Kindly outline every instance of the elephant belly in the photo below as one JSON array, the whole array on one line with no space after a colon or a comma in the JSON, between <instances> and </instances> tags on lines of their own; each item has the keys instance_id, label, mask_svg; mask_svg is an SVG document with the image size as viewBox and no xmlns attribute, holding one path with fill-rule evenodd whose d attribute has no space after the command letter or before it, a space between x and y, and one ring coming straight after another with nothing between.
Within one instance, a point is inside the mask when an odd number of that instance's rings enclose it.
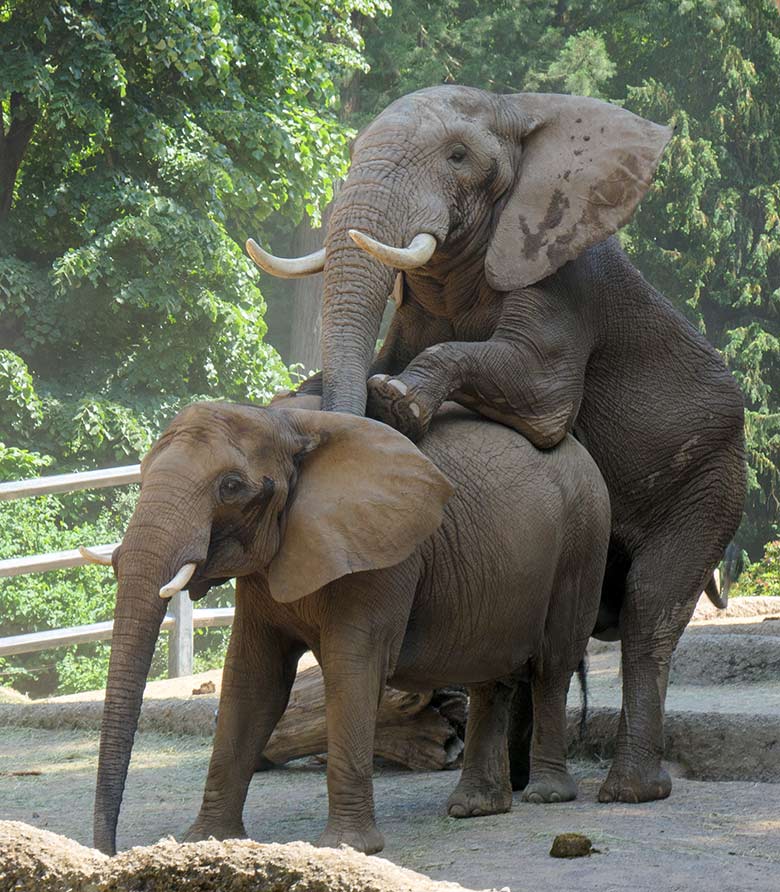
<instances>
[{"instance_id":1,"label":"elephant belly","mask_svg":"<svg viewBox=\"0 0 780 892\"><path fill-rule=\"evenodd\" d=\"M426 690L451 684L475 684L525 673L530 660L540 653L543 641L548 593L540 597L536 588L516 598L481 597L460 599L451 595L415 605L390 683L398 688L408 690ZM519 591L506 586L505 591Z\"/></svg>"}]
</instances>

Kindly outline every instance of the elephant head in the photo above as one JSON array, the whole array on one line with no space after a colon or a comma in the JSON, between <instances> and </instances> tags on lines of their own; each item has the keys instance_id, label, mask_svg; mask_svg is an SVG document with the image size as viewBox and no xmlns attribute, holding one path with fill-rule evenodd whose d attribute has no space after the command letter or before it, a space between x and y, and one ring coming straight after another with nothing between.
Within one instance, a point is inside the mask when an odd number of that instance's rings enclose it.
<instances>
[{"instance_id":1,"label":"elephant head","mask_svg":"<svg viewBox=\"0 0 780 892\"><path fill-rule=\"evenodd\" d=\"M467 87L443 86L415 92L394 102L361 133L353 146L350 173L333 206L324 251L281 266L250 241L248 251L262 267L279 275L301 275L324 268L325 280L322 327L323 407L359 414L365 413L366 379L386 298L393 288L394 270L416 270L409 274L435 282L482 275L494 291L512 291L540 281L587 248L608 237L628 220L647 188L671 131L615 106L595 99L553 94L496 95Z\"/></svg>"},{"instance_id":2,"label":"elephant head","mask_svg":"<svg viewBox=\"0 0 780 892\"><path fill-rule=\"evenodd\" d=\"M141 494L122 543L112 557L118 584L111 654L101 733L94 821L94 845L113 854L117 820L144 688L168 597L186 584L193 599L202 597L217 580L266 571L271 595L281 603L298 599L347 574L390 566L403 560L438 526L452 488L444 476L404 437L380 423L341 414L286 407L319 404L319 399L301 396L265 408L209 402L190 406L179 414L141 463Z\"/></svg>"}]
</instances>

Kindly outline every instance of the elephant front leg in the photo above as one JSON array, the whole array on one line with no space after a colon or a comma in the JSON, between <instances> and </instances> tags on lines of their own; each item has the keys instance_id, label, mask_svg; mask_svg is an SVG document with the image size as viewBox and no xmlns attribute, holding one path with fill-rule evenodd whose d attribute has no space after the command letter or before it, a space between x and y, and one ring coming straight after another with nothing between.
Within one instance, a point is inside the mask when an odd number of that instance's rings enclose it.
<instances>
[{"instance_id":1,"label":"elephant front leg","mask_svg":"<svg viewBox=\"0 0 780 892\"><path fill-rule=\"evenodd\" d=\"M507 737L510 705L515 687L498 681L469 687L469 713L466 732L464 763L460 781L446 804L450 817L462 818L504 813L511 809L512 795Z\"/></svg>"},{"instance_id":2,"label":"elephant front leg","mask_svg":"<svg viewBox=\"0 0 780 892\"><path fill-rule=\"evenodd\" d=\"M383 692L387 670L386 651L368 636L364 636L353 627L349 627L323 644L322 651L328 746L327 777L329 808L327 826L317 842L320 846L335 847L345 844L365 854L373 854L384 849L384 839L375 822L372 775L375 727L378 704Z\"/></svg>"},{"instance_id":3,"label":"elephant front leg","mask_svg":"<svg viewBox=\"0 0 780 892\"><path fill-rule=\"evenodd\" d=\"M267 742L286 708L296 672L297 663L303 648L287 639L278 629L254 627L248 636L241 615L241 603L239 599L236 618L224 669L215 738L202 805L197 819L184 837L184 841L196 841L214 837L220 840L247 836L243 821L243 809L249 785Z\"/></svg>"},{"instance_id":4,"label":"elephant front leg","mask_svg":"<svg viewBox=\"0 0 780 892\"><path fill-rule=\"evenodd\" d=\"M444 400L452 399L492 420L502 423L522 433L538 448L552 448L563 438L572 425L578 409L582 390L582 377L578 366L572 366L553 375L534 367L516 345L502 340L482 342L453 342L435 345L426 349L399 375L373 375L368 382L367 414L394 427L415 442L422 438Z\"/></svg>"}]
</instances>

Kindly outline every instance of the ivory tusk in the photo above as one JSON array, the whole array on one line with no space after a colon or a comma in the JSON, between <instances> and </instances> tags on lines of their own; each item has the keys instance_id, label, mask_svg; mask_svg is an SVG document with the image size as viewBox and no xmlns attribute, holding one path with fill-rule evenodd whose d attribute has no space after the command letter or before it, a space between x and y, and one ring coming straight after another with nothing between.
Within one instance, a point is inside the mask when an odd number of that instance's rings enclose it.
<instances>
[{"instance_id":1,"label":"ivory tusk","mask_svg":"<svg viewBox=\"0 0 780 892\"><path fill-rule=\"evenodd\" d=\"M82 557L92 563L107 566L112 566L112 555L102 555L95 551L84 546L79 546L78 550Z\"/></svg>"},{"instance_id":2,"label":"ivory tusk","mask_svg":"<svg viewBox=\"0 0 780 892\"><path fill-rule=\"evenodd\" d=\"M359 247L386 265L401 270L414 269L424 265L430 259L437 247L437 243L435 237L427 233L418 233L407 248L398 248L386 245L357 230L349 229L349 235Z\"/></svg>"},{"instance_id":3,"label":"ivory tusk","mask_svg":"<svg viewBox=\"0 0 780 892\"><path fill-rule=\"evenodd\" d=\"M186 563L166 585L161 588L159 594L161 598L171 598L185 587L196 570L197 565L194 563Z\"/></svg>"},{"instance_id":4,"label":"ivory tusk","mask_svg":"<svg viewBox=\"0 0 780 892\"><path fill-rule=\"evenodd\" d=\"M307 276L322 272L325 262L325 247L314 253L297 258L283 258L277 257L265 251L251 237L246 243L247 252L256 265L270 274L282 278L295 278Z\"/></svg>"}]
</instances>

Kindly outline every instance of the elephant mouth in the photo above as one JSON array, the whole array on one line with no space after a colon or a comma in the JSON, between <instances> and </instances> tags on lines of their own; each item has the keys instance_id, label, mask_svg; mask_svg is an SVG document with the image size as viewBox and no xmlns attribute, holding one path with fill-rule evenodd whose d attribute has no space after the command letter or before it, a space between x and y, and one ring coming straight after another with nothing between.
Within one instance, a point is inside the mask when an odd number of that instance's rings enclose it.
<instances>
[{"instance_id":1,"label":"elephant mouth","mask_svg":"<svg viewBox=\"0 0 780 892\"><path fill-rule=\"evenodd\" d=\"M232 578L251 572L253 567L246 566L249 562L245 548L239 540L233 537L213 537L209 545L206 557L197 563L197 567L187 585L190 598L194 601L202 599L212 587L218 587Z\"/></svg>"},{"instance_id":2,"label":"elephant mouth","mask_svg":"<svg viewBox=\"0 0 780 892\"><path fill-rule=\"evenodd\" d=\"M189 596L192 601L198 601L205 597L212 587L217 587L228 581L232 577L216 578L204 578L196 574L188 585L188 592Z\"/></svg>"}]
</instances>

